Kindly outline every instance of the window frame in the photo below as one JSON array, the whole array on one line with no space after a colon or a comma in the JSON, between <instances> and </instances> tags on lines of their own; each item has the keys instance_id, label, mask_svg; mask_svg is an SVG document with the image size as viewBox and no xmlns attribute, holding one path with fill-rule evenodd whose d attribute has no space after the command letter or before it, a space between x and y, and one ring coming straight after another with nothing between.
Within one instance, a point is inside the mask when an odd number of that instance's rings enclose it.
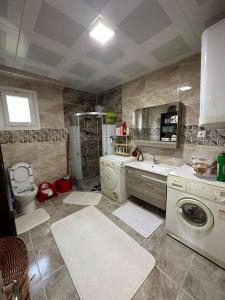
<instances>
[{"instance_id":1,"label":"window frame","mask_svg":"<svg viewBox=\"0 0 225 300\"><path fill-rule=\"evenodd\" d=\"M0 130L37 130L41 129L40 122L38 105L37 94L35 91L23 89L4 86L0 86ZM7 98L6 100L7 95L13 96L24 97L28 99L30 112L31 122L11 122L9 118L9 115L7 103Z\"/></svg>"}]
</instances>

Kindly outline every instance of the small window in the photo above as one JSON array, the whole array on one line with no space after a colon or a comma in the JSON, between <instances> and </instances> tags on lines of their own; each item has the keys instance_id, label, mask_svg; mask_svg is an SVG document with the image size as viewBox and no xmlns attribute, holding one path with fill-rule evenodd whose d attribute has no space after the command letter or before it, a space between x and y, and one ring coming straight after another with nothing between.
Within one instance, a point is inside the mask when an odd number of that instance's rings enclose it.
<instances>
[{"instance_id":1,"label":"small window","mask_svg":"<svg viewBox=\"0 0 225 300\"><path fill-rule=\"evenodd\" d=\"M4 130L39 129L40 129L40 124L36 92L27 90L9 88L5 87L0 87L1 99L1 103L0 115L1 119L0 124L0 129Z\"/></svg>"}]
</instances>

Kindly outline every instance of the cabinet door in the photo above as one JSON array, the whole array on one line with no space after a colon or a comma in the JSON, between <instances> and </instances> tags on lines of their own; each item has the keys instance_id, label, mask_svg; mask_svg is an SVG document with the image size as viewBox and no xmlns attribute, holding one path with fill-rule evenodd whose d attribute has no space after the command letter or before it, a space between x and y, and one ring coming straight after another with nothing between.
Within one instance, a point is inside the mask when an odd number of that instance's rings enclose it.
<instances>
[{"instance_id":1,"label":"cabinet door","mask_svg":"<svg viewBox=\"0 0 225 300\"><path fill-rule=\"evenodd\" d=\"M140 173L129 169L126 169L126 188L128 193L138 198L143 199L143 181L142 177Z\"/></svg>"},{"instance_id":2,"label":"cabinet door","mask_svg":"<svg viewBox=\"0 0 225 300\"><path fill-rule=\"evenodd\" d=\"M163 181L158 179L152 178L145 176L143 176L143 180L144 200L149 203L164 210L166 209L166 182Z\"/></svg>"}]
</instances>

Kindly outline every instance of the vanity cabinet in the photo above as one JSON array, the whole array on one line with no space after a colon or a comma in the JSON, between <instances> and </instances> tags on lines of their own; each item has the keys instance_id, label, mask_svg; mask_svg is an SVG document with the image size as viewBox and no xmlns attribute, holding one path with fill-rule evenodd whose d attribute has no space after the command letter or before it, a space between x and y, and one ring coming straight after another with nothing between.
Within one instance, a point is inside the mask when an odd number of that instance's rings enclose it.
<instances>
[{"instance_id":1,"label":"vanity cabinet","mask_svg":"<svg viewBox=\"0 0 225 300\"><path fill-rule=\"evenodd\" d=\"M126 168L126 188L128 193L138 198L143 199L144 193L143 187L143 183L142 172L138 170L130 168Z\"/></svg>"},{"instance_id":2,"label":"vanity cabinet","mask_svg":"<svg viewBox=\"0 0 225 300\"><path fill-rule=\"evenodd\" d=\"M167 186L167 176L160 175L153 173L140 170L130 167L126 167L126 188L128 193L149 203L161 209L166 210L166 206Z\"/></svg>"}]
</instances>

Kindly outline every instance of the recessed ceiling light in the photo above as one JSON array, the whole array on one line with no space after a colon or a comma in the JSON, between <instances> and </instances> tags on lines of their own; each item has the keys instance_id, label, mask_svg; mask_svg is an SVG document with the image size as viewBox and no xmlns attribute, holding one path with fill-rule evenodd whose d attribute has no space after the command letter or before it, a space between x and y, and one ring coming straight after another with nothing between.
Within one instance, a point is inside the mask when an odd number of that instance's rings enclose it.
<instances>
[{"instance_id":1,"label":"recessed ceiling light","mask_svg":"<svg viewBox=\"0 0 225 300\"><path fill-rule=\"evenodd\" d=\"M179 90L184 91L190 90L193 88L190 86L183 86L179 88Z\"/></svg>"},{"instance_id":2,"label":"recessed ceiling light","mask_svg":"<svg viewBox=\"0 0 225 300\"><path fill-rule=\"evenodd\" d=\"M102 44L104 44L115 35L114 31L107 26L101 18L97 20L91 29L89 33L90 36Z\"/></svg>"}]
</instances>

